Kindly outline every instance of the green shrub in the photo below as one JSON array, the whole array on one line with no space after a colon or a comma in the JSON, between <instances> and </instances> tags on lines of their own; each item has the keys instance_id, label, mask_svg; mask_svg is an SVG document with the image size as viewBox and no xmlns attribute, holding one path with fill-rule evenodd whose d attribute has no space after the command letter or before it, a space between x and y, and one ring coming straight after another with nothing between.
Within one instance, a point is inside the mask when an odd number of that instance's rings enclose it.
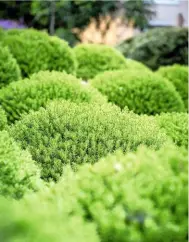
<instances>
[{"instance_id":1,"label":"green shrub","mask_svg":"<svg viewBox=\"0 0 189 242\"><path fill-rule=\"evenodd\" d=\"M2 47L4 46L0 45L0 88L2 88L4 86L9 84L10 82L19 80L21 77L21 73L19 67L15 58L14 59L12 55L10 52L7 47Z\"/></svg>"},{"instance_id":2,"label":"green shrub","mask_svg":"<svg viewBox=\"0 0 189 242\"><path fill-rule=\"evenodd\" d=\"M116 241L123 242L153 242L159 242L186 241L188 228L188 205L187 196L188 192L187 183L187 151L184 149L180 149L174 146L167 146L155 152L149 149L143 147L137 150L136 154L130 153L125 155L119 154L105 158L92 166L88 165L81 167L79 171L74 175L65 176L63 180L57 185L57 190L64 198L70 193L82 205L86 220L96 223L100 237L102 242L112 242ZM53 199L57 201L58 197Z\"/></svg>"},{"instance_id":3,"label":"green shrub","mask_svg":"<svg viewBox=\"0 0 189 242\"><path fill-rule=\"evenodd\" d=\"M158 121L161 127L164 128L168 136L170 136L175 143L179 146L185 146L187 149L188 145L188 114L186 113L166 113L156 116L156 118Z\"/></svg>"},{"instance_id":4,"label":"green shrub","mask_svg":"<svg viewBox=\"0 0 189 242\"><path fill-rule=\"evenodd\" d=\"M165 77L174 84L175 87L181 96L184 102L186 109L188 106L188 68L189 67L176 64L175 65L162 67L158 70L158 73Z\"/></svg>"},{"instance_id":5,"label":"green shrub","mask_svg":"<svg viewBox=\"0 0 189 242\"><path fill-rule=\"evenodd\" d=\"M175 63L186 65L188 64L188 28L168 27L166 28L157 28L146 32L139 35L128 41L125 41L118 46L118 49L122 52L124 56L134 59L143 63L147 66L154 70L158 69L160 66L167 65L171 65Z\"/></svg>"},{"instance_id":6,"label":"green shrub","mask_svg":"<svg viewBox=\"0 0 189 242\"><path fill-rule=\"evenodd\" d=\"M1 195L18 199L22 197L25 193L37 190L40 183L39 171L30 156L28 152L22 151L9 135L6 131L0 131L0 170L1 168L0 177L0 195Z\"/></svg>"},{"instance_id":7,"label":"green shrub","mask_svg":"<svg viewBox=\"0 0 189 242\"><path fill-rule=\"evenodd\" d=\"M126 61L123 55L115 49L111 47L103 45L93 44L80 44L74 48L74 53L75 51L77 62L78 60L77 76L80 77L85 80L92 78L99 73L103 72L107 70L111 70L122 69L126 67Z\"/></svg>"},{"instance_id":8,"label":"green shrub","mask_svg":"<svg viewBox=\"0 0 189 242\"><path fill-rule=\"evenodd\" d=\"M0 105L0 132L2 130L6 127L7 123L7 118L5 112L1 107Z\"/></svg>"},{"instance_id":9,"label":"green shrub","mask_svg":"<svg viewBox=\"0 0 189 242\"><path fill-rule=\"evenodd\" d=\"M104 94L107 95L109 101L114 103L123 108L126 106L131 110L139 114L145 113L146 114L154 114L164 112L182 112L184 109L184 105L182 100L172 83L160 76L151 72L130 70L125 71L123 70L119 70L117 71L108 71L98 75L91 81L91 84Z\"/></svg>"},{"instance_id":10,"label":"green shrub","mask_svg":"<svg viewBox=\"0 0 189 242\"><path fill-rule=\"evenodd\" d=\"M46 71L40 71L40 72L31 76L30 79L27 79L12 83L8 86L0 90L0 103L6 112L8 119L9 123L13 122L18 119L20 119L21 114L27 113L31 110L38 110L41 106L45 106L49 100L58 99L68 99L75 102L96 102L101 103L106 102L106 99L97 91L88 85L82 85L81 81L75 77L69 74L53 71L52 72Z\"/></svg>"},{"instance_id":11,"label":"green shrub","mask_svg":"<svg viewBox=\"0 0 189 242\"><path fill-rule=\"evenodd\" d=\"M107 104L102 105L94 104L86 104L82 103L78 104L72 103L68 101L56 101L51 104L45 109L41 108L38 112L32 112L24 117L10 128L10 134L18 141L22 148L26 148L31 152L33 159L37 161L42 167L42 178L48 180L58 180L62 173L65 164L70 164L74 167L83 163L94 163L100 158L120 148L124 151L136 149L138 145L145 144L155 149L161 147L168 138L161 132L157 124L153 120L146 116L139 116L133 113L121 112L118 107Z\"/></svg>"},{"instance_id":12,"label":"green shrub","mask_svg":"<svg viewBox=\"0 0 189 242\"><path fill-rule=\"evenodd\" d=\"M16 59L20 67L23 77L27 77L33 73L37 72L41 70L54 70L65 71L68 73L75 73L76 69L76 60L73 52L66 42L55 37L50 37L44 32L40 32L36 30L28 29L30 30L21 30L14 32L14 31L9 33L3 38L2 43L8 46L11 52Z\"/></svg>"},{"instance_id":13,"label":"green shrub","mask_svg":"<svg viewBox=\"0 0 189 242\"><path fill-rule=\"evenodd\" d=\"M43 204L35 199L34 198L30 204L25 204L21 201L16 204L7 200L0 198L0 241L5 242L11 242L15 241L22 242L76 242L74 241L82 242L86 241L95 242L100 242L97 235L94 225L90 223L86 223L82 217L75 216L73 215L70 219L68 213L63 206L65 205L65 203L61 204L61 210L60 208L60 204L56 206L46 206L51 204L47 201Z\"/></svg>"}]
</instances>

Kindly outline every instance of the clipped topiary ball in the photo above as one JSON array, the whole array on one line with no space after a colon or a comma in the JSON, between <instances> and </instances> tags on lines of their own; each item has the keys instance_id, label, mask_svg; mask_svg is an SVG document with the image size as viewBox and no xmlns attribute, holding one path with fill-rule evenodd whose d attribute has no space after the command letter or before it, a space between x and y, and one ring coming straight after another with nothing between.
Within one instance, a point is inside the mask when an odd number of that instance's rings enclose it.
<instances>
[{"instance_id":1,"label":"clipped topiary ball","mask_svg":"<svg viewBox=\"0 0 189 242\"><path fill-rule=\"evenodd\" d=\"M164 128L168 136L170 136L174 142L175 143L179 146L185 146L187 149L188 145L188 114L186 113L166 113L156 116L156 118L162 128Z\"/></svg>"},{"instance_id":2,"label":"clipped topiary ball","mask_svg":"<svg viewBox=\"0 0 189 242\"><path fill-rule=\"evenodd\" d=\"M19 80L21 77L21 73L19 67L15 58L14 59L12 55L10 52L7 47L5 47L0 44L0 88L1 88L7 85L11 82Z\"/></svg>"},{"instance_id":3,"label":"clipped topiary ball","mask_svg":"<svg viewBox=\"0 0 189 242\"><path fill-rule=\"evenodd\" d=\"M103 45L95 44L80 44L74 48L74 53L75 51L77 62L78 60L77 76L80 77L85 80L92 78L98 74L107 70L125 69L126 65L126 61L123 55L115 49L111 47Z\"/></svg>"},{"instance_id":4,"label":"clipped topiary ball","mask_svg":"<svg viewBox=\"0 0 189 242\"><path fill-rule=\"evenodd\" d=\"M0 166L1 170L0 175L0 195L13 198L19 199L25 194L30 192L35 191L39 188L40 183L40 174L38 169L28 152L22 151L9 135L6 131L0 131Z\"/></svg>"},{"instance_id":5,"label":"clipped topiary ball","mask_svg":"<svg viewBox=\"0 0 189 242\"><path fill-rule=\"evenodd\" d=\"M187 150L169 145L155 152L144 147L139 148L136 153L128 153L125 155L118 153L112 156L109 156L93 165L85 165L81 167L77 173L66 176L57 185L57 187L51 191L58 197L53 199L57 201L61 193L64 198L70 194L83 207L84 217L88 221L96 223L101 242L117 241L122 242L140 241L143 242L160 242L184 241L187 239L188 225L188 202L187 197L188 191L187 154Z\"/></svg>"},{"instance_id":6,"label":"clipped topiary ball","mask_svg":"<svg viewBox=\"0 0 189 242\"><path fill-rule=\"evenodd\" d=\"M188 106L188 68L189 67L176 64L171 66L160 67L157 73L158 73L165 77L174 84L175 87L181 96L184 102L186 109Z\"/></svg>"},{"instance_id":7,"label":"clipped topiary ball","mask_svg":"<svg viewBox=\"0 0 189 242\"><path fill-rule=\"evenodd\" d=\"M1 107L0 105L0 132L2 130L6 127L7 123L7 118L5 112Z\"/></svg>"},{"instance_id":8,"label":"clipped topiary ball","mask_svg":"<svg viewBox=\"0 0 189 242\"><path fill-rule=\"evenodd\" d=\"M131 39L127 40L120 44L117 48L122 52L125 57L133 59L143 63L147 66L154 70L158 69L161 66L167 65L171 65L175 63L186 65L188 64L188 28L170 27L166 27L164 28L157 28L150 30L135 37Z\"/></svg>"},{"instance_id":9,"label":"clipped topiary ball","mask_svg":"<svg viewBox=\"0 0 189 242\"><path fill-rule=\"evenodd\" d=\"M29 79L21 80L17 82L12 83L8 86L0 90L0 103L6 112L9 124L19 119L23 113L27 113L31 110L38 110L41 106L45 106L48 101L56 99L68 99L74 102L90 102L105 103L106 99L96 90L88 85L83 85L80 80L73 76L62 72L51 71L53 72L45 71L40 72L32 75Z\"/></svg>"},{"instance_id":10,"label":"clipped topiary ball","mask_svg":"<svg viewBox=\"0 0 189 242\"><path fill-rule=\"evenodd\" d=\"M184 111L184 105L182 100L172 83L160 76L156 74L149 72L145 71L123 70L117 71L108 71L98 75L92 80L91 79L91 84L99 90L103 94L107 95L109 101L117 105L122 108L126 106L131 110L139 114L148 114L152 115L157 114L163 112L180 112Z\"/></svg>"},{"instance_id":11,"label":"clipped topiary ball","mask_svg":"<svg viewBox=\"0 0 189 242\"><path fill-rule=\"evenodd\" d=\"M14 32L14 31L9 33L3 38L2 43L7 46L8 46L11 52L16 59L20 67L23 77L27 77L34 73L35 73L41 70L54 70L65 71L68 73L75 73L76 69L76 60L73 52L66 42L55 37L50 37L44 32L40 32L36 30L28 29L30 30L22 30Z\"/></svg>"},{"instance_id":12,"label":"clipped topiary ball","mask_svg":"<svg viewBox=\"0 0 189 242\"><path fill-rule=\"evenodd\" d=\"M66 101L56 101L51 104L45 109L41 108L38 112L32 112L24 117L10 128L10 134L18 141L22 148L26 148L31 152L33 159L37 161L42 168L42 178L48 180L54 179L56 182L63 173L63 165L70 164L75 167L80 164L87 163L94 163L100 158L114 151L119 148L124 151L136 149L138 145L145 144L155 149L161 147L168 138L161 132L159 127L153 120L146 116L139 116L132 113L122 112L118 107L107 104L102 105L94 104L86 104L82 103L78 104Z\"/></svg>"}]
</instances>

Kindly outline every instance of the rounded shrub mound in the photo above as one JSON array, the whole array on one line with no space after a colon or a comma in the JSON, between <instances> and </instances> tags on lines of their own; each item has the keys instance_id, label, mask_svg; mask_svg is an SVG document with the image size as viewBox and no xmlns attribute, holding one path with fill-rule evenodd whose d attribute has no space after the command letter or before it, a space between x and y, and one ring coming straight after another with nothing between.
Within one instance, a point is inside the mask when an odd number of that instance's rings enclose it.
<instances>
[{"instance_id":1,"label":"rounded shrub mound","mask_svg":"<svg viewBox=\"0 0 189 242\"><path fill-rule=\"evenodd\" d=\"M52 71L41 71L38 73L33 75L28 79L21 80L17 82L12 83L8 86L0 90L0 103L6 112L9 124L19 119L23 113L27 113L31 110L38 110L41 106L45 106L49 100L58 99L68 99L74 102L92 102L103 103L107 100L96 90L88 85L83 85L80 80L73 76L62 72Z\"/></svg>"},{"instance_id":2,"label":"rounded shrub mound","mask_svg":"<svg viewBox=\"0 0 189 242\"><path fill-rule=\"evenodd\" d=\"M40 174L38 169L28 152L22 151L9 135L6 131L0 131L0 166L1 170L0 175L0 195L17 199L21 198L24 194L38 189L40 184Z\"/></svg>"},{"instance_id":3,"label":"rounded shrub mound","mask_svg":"<svg viewBox=\"0 0 189 242\"><path fill-rule=\"evenodd\" d=\"M139 148L136 153L128 153L125 155L118 153L112 156L109 156L93 165L83 165L75 175L66 176L57 185L56 191L64 197L69 194L73 196L78 202L82 206L86 220L96 223L101 242L117 241L122 242L138 241L145 242L160 242L184 241L187 239L188 225L188 205L187 196L188 192L187 179L187 150L175 147L174 145L169 145L155 152L145 147ZM58 200L59 196L53 199Z\"/></svg>"},{"instance_id":4,"label":"rounded shrub mound","mask_svg":"<svg viewBox=\"0 0 189 242\"><path fill-rule=\"evenodd\" d=\"M63 202L60 209L60 200L58 201L57 206L53 203L54 207L47 201L42 205L40 201L36 199L31 196L28 197L33 201L29 203L21 201L20 200L18 204L0 197L0 235L1 241L6 242L11 242L15 241L24 242L64 242L76 242L74 241L82 242L86 241L95 242L100 242L96 230L95 225L91 223L87 223L81 216L74 216L70 217L69 212L65 208L66 204ZM53 201L53 197L51 197L51 202Z\"/></svg>"},{"instance_id":5,"label":"rounded shrub mound","mask_svg":"<svg viewBox=\"0 0 189 242\"><path fill-rule=\"evenodd\" d=\"M1 107L0 105L0 132L2 130L6 127L7 123L7 118L5 112Z\"/></svg>"},{"instance_id":6,"label":"rounded shrub mound","mask_svg":"<svg viewBox=\"0 0 189 242\"><path fill-rule=\"evenodd\" d=\"M31 152L33 159L37 161L42 167L42 178L48 180L58 180L63 172L63 168L65 164L71 164L75 169L79 164L86 163L93 163L107 154L114 151L119 148L124 151L136 149L138 145L145 144L155 149L161 147L168 138L160 129L156 122L146 116L139 116L135 114L126 112L121 112L118 107L107 104L102 105L94 104L85 104L83 103L77 104L67 101L55 101L48 105L46 109L42 108L37 112L32 112L24 117L10 128L10 133L23 148L27 148Z\"/></svg>"},{"instance_id":7,"label":"rounded shrub mound","mask_svg":"<svg viewBox=\"0 0 189 242\"><path fill-rule=\"evenodd\" d=\"M68 73L75 73L76 69L76 61L75 56L73 52L66 42L55 37L50 37L44 32L40 32L36 30L28 29L30 30L21 30L15 33L14 31L9 33L3 38L2 43L9 47L10 51L17 61L20 67L23 77L27 77L34 73L35 73L41 70L54 70L65 71Z\"/></svg>"},{"instance_id":8,"label":"rounded shrub mound","mask_svg":"<svg viewBox=\"0 0 189 242\"><path fill-rule=\"evenodd\" d=\"M123 108L127 105L130 110L132 110L136 113L141 114L143 113L152 115L157 113L166 112L180 112L184 111L184 105L182 100L172 83L160 76L156 74L149 72L144 72L132 70L120 70L116 71L108 71L98 75L92 80L91 79L91 84L99 90L103 94L107 95L109 101Z\"/></svg>"},{"instance_id":9,"label":"rounded shrub mound","mask_svg":"<svg viewBox=\"0 0 189 242\"><path fill-rule=\"evenodd\" d=\"M5 47L0 44L0 88L1 88L9 84L10 82L19 80L21 77L21 73L19 67L15 58L14 59L12 55L10 52L7 47Z\"/></svg>"},{"instance_id":10,"label":"rounded shrub mound","mask_svg":"<svg viewBox=\"0 0 189 242\"><path fill-rule=\"evenodd\" d=\"M77 76L80 77L85 80L92 78L98 74L107 70L111 70L122 69L126 67L126 61L123 55L115 49L111 47L105 45L93 44L80 44L74 48L74 53L75 51L77 62L78 60Z\"/></svg>"},{"instance_id":11,"label":"rounded shrub mound","mask_svg":"<svg viewBox=\"0 0 189 242\"><path fill-rule=\"evenodd\" d=\"M188 28L183 28L168 27L166 28L158 28L148 31L122 43L117 47L126 57L134 59L143 63L147 66L154 70L158 69L160 66L167 65L171 65L175 63L186 65L188 64Z\"/></svg>"},{"instance_id":12,"label":"rounded shrub mound","mask_svg":"<svg viewBox=\"0 0 189 242\"><path fill-rule=\"evenodd\" d=\"M157 73L158 73L165 77L174 84L175 87L181 96L184 102L186 109L188 106L188 68L189 67L176 64L175 64L171 66L160 67Z\"/></svg>"},{"instance_id":13,"label":"rounded shrub mound","mask_svg":"<svg viewBox=\"0 0 189 242\"><path fill-rule=\"evenodd\" d=\"M185 146L187 149L188 145L188 114L186 113L164 113L160 115L155 116L157 117L156 118L161 127L164 128L168 136L170 136L175 143L179 146Z\"/></svg>"}]
</instances>

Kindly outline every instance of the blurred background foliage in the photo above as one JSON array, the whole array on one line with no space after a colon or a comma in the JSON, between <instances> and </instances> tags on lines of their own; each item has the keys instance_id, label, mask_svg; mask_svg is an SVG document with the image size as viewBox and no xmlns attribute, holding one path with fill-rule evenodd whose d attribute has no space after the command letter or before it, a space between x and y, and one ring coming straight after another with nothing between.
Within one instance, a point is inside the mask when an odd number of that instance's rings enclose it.
<instances>
[{"instance_id":1,"label":"blurred background foliage","mask_svg":"<svg viewBox=\"0 0 189 242\"><path fill-rule=\"evenodd\" d=\"M119 17L119 22L130 25L141 30L143 30L148 24L149 19L155 14L150 8L153 4L153 0L144 1L140 0L135 1L131 0L123 1L119 0L113 1L99 1L95 0L87 1L76 0L68 1L63 0L53 1L34 0L32 1L4 1L0 1L0 18L5 19L16 20L22 25L29 27L46 30L51 34L55 34L62 38L66 39L71 45L74 45L84 37L81 33L90 25L91 21L95 22L96 28L102 25L103 17L108 16L108 22L106 19L106 25L101 30L106 33L111 26L112 21Z\"/></svg>"}]
</instances>

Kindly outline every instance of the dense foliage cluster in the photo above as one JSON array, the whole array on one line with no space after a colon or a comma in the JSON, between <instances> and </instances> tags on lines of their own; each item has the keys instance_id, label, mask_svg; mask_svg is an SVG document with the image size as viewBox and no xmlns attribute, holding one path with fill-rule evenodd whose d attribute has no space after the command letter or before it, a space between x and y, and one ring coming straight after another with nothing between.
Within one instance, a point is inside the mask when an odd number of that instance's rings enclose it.
<instances>
[{"instance_id":1,"label":"dense foliage cluster","mask_svg":"<svg viewBox=\"0 0 189 242\"><path fill-rule=\"evenodd\" d=\"M173 140L178 146L185 146L187 149L188 145L188 114L186 113L163 113L163 114L156 116L156 118L162 128L164 128L168 136L170 136Z\"/></svg>"},{"instance_id":2,"label":"dense foliage cluster","mask_svg":"<svg viewBox=\"0 0 189 242\"><path fill-rule=\"evenodd\" d=\"M5 112L1 107L0 105L0 130L3 130L5 127L7 123L7 118Z\"/></svg>"},{"instance_id":3,"label":"dense foliage cluster","mask_svg":"<svg viewBox=\"0 0 189 242\"><path fill-rule=\"evenodd\" d=\"M0 88L9 84L10 82L19 80L21 77L21 73L19 67L15 58L13 58L13 57L9 50L1 45L0 46Z\"/></svg>"},{"instance_id":4,"label":"dense foliage cluster","mask_svg":"<svg viewBox=\"0 0 189 242\"><path fill-rule=\"evenodd\" d=\"M76 61L75 56L72 50L65 41L59 39L55 37L49 37L45 32L41 32L31 29L26 30L18 30L8 31L7 35L2 39L2 43L7 46L8 46L12 54L17 61L20 67L23 77L27 77L33 73L37 72L41 70L54 70L65 71L68 73L75 73L76 69Z\"/></svg>"},{"instance_id":5,"label":"dense foliage cluster","mask_svg":"<svg viewBox=\"0 0 189 242\"><path fill-rule=\"evenodd\" d=\"M175 64L171 66L160 67L158 71L158 73L165 77L174 84L175 87L181 96L184 102L186 109L188 106L188 66L184 66L176 64Z\"/></svg>"},{"instance_id":6,"label":"dense foliage cluster","mask_svg":"<svg viewBox=\"0 0 189 242\"><path fill-rule=\"evenodd\" d=\"M78 60L77 76L83 78L81 79L87 80L94 77L95 76L99 73L109 70L124 69L126 66L126 61L123 55L115 49L108 46L101 45L95 44L80 44L74 48L74 53L75 51L77 62Z\"/></svg>"},{"instance_id":7,"label":"dense foliage cluster","mask_svg":"<svg viewBox=\"0 0 189 242\"><path fill-rule=\"evenodd\" d=\"M160 76L149 71L135 71L137 70L128 70L108 71L98 75L91 81L91 84L104 94L107 95L109 101L123 108L126 106L131 110L139 114L145 113L146 114L154 114L164 112L180 112L184 111L184 105L182 100L172 83Z\"/></svg>"},{"instance_id":8,"label":"dense foliage cluster","mask_svg":"<svg viewBox=\"0 0 189 242\"><path fill-rule=\"evenodd\" d=\"M8 86L0 90L0 102L3 108L6 112L9 123L13 122L18 119L20 119L20 117L23 113L27 113L31 110L38 110L41 106L45 106L49 100L58 99L68 99L74 102L92 102L103 103L107 101L98 91L91 87L87 85L83 85L80 80L73 76L62 72L51 71L40 71L40 72L31 76L30 79L21 80L17 82L12 83Z\"/></svg>"},{"instance_id":9,"label":"dense foliage cluster","mask_svg":"<svg viewBox=\"0 0 189 242\"><path fill-rule=\"evenodd\" d=\"M29 153L25 151L22 151L9 135L6 131L0 131L0 170L1 168L0 177L0 195L1 195L18 199L22 197L25 193L37 190L40 184L40 175L39 170L32 159Z\"/></svg>"},{"instance_id":10,"label":"dense foliage cluster","mask_svg":"<svg viewBox=\"0 0 189 242\"><path fill-rule=\"evenodd\" d=\"M160 149L159 151L153 151L145 147L139 148L136 153L128 153L124 156L121 152L105 158L92 166L87 164L80 168L76 174L69 169L62 180L54 186L39 193L30 196L16 206L5 201L1 200L0 205L0 212L5 216L0 216L0 234L9 241L15 239L22 241L27 238L31 241L55 241L59 242L64 241L76 241L129 242L133 241L148 242L160 242L185 241L187 238L187 212L188 208L187 195L187 154L186 150L170 145ZM16 228L8 231L9 226ZM64 237L59 233L64 233Z\"/></svg>"},{"instance_id":11,"label":"dense foliage cluster","mask_svg":"<svg viewBox=\"0 0 189 242\"><path fill-rule=\"evenodd\" d=\"M163 145L166 140L165 134L161 132L154 121L145 116L138 116L135 114L126 112L121 112L118 107L106 104L102 105L94 104L76 104L66 101L56 101L48 106L46 109L41 109L37 112L33 112L26 116L11 128L10 133L21 145L23 148L27 148L31 152L33 159L37 161L42 167L42 178L49 180L50 179L58 180L63 171L63 165L67 164L76 165L84 163L93 163L103 156L120 148L124 151L135 150L139 144L145 144L157 149Z\"/></svg>"},{"instance_id":12,"label":"dense foliage cluster","mask_svg":"<svg viewBox=\"0 0 189 242\"><path fill-rule=\"evenodd\" d=\"M156 28L148 31L132 39L127 40L119 45L118 48L125 56L134 59L143 63L152 69L155 70L164 65L171 65L175 63L179 63L184 65L188 64L188 28L165 27L167 28Z\"/></svg>"}]
</instances>

